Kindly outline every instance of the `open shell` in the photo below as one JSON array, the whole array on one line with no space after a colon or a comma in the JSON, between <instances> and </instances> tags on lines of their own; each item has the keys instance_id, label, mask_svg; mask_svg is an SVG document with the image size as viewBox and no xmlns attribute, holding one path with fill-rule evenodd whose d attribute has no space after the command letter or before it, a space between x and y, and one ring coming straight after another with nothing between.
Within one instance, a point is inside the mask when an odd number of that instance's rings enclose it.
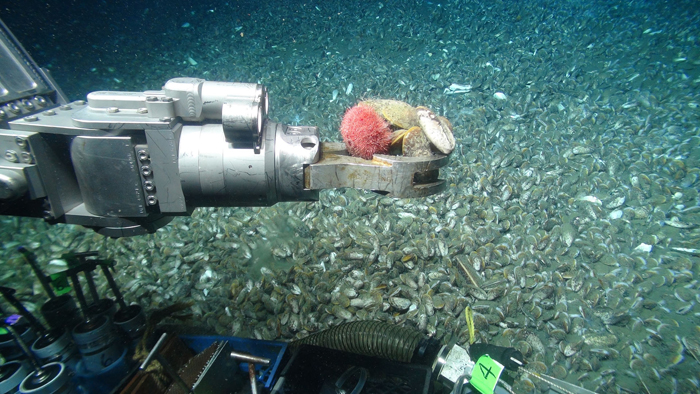
<instances>
[{"instance_id":1,"label":"open shell","mask_svg":"<svg viewBox=\"0 0 700 394\"><path fill-rule=\"evenodd\" d=\"M449 122L441 121L430 109L421 106L416 108L420 126L428 139L439 151L445 154L451 153L456 144Z\"/></svg>"}]
</instances>

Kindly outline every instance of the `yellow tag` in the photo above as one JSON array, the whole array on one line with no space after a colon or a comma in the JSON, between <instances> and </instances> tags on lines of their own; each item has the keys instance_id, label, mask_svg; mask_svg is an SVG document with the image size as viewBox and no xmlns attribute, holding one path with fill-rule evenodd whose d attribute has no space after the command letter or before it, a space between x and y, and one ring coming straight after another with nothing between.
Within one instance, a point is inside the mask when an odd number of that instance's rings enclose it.
<instances>
[{"instance_id":1,"label":"yellow tag","mask_svg":"<svg viewBox=\"0 0 700 394\"><path fill-rule=\"evenodd\" d=\"M473 313L470 307L466 305L465 310L465 317L468 330L469 334L469 343L472 344L475 342L475 331L473 319Z\"/></svg>"}]
</instances>

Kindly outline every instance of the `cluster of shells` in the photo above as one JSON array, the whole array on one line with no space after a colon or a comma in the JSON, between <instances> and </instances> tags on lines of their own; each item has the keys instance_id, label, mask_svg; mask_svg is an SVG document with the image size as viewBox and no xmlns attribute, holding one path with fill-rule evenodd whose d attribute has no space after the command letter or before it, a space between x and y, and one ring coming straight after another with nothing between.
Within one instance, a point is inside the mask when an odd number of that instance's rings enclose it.
<instances>
[{"instance_id":1,"label":"cluster of shells","mask_svg":"<svg viewBox=\"0 0 700 394\"><path fill-rule=\"evenodd\" d=\"M360 102L359 105L366 105L373 109L388 122L393 130L390 150L395 153L410 157L430 156L433 151L447 155L453 151L456 143L452 130L453 126L446 117L435 115L429 108L422 106L414 107L404 101L384 99L373 99Z\"/></svg>"},{"instance_id":2,"label":"cluster of shells","mask_svg":"<svg viewBox=\"0 0 700 394\"><path fill-rule=\"evenodd\" d=\"M519 2L516 12L509 2L453 1L441 2L384 2L348 12L338 1L304 9L303 17L314 23L299 23L299 10L288 4L261 5L240 22L246 37L237 32L224 40L212 32L191 54L200 66L180 71L214 80L260 81L270 87L272 116L283 122L319 125L324 140L336 140L340 113L359 99L388 98L424 104L453 122L456 147L441 175L450 184L444 193L420 200L396 200L357 190L323 191L317 203L282 203L269 208L200 209L147 237L111 240L76 227L47 225L35 220L2 218L0 283L17 288L31 307L44 297L13 247L21 243L37 251L40 261L49 262L67 250L98 250L117 261L118 279L129 299L151 310L179 301L194 301L192 325L222 334L281 340L295 338L348 320L377 319L411 327L438 338L454 336L465 346L469 340L463 313L468 304L474 311L477 340L520 349L529 361L527 368L603 393L679 393L700 391L700 330L698 323L700 245L698 87L700 83L696 6L675 7L647 2ZM524 373L516 379L515 393L546 392L546 385ZM240 18L222 8L212 15L209 27ZM460 93L445 95L443 90L455 83L471 86ZM197 52L216 47L214 56ZM179 51L163 57L178 59ZM132 91L154 87L137 85Z\"/></svg>"}]
</instances>

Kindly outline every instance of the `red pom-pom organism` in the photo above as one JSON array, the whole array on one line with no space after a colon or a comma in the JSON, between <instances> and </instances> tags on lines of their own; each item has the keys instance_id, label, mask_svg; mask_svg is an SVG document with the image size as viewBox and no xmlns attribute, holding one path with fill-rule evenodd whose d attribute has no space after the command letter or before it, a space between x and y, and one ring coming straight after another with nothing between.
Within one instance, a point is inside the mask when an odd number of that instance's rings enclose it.
<instances>
[{"instance_id":1,"label":"red pom-pom organism","mask_svg":"<svg viewBox=\"0 0 700 394\"><path fill-rule=\"evenodd\" d=\"M366 105L359 104L347 110L341 122L340 130L344 142L348 151L351 155L361 157L368 160L375 154L384 154L389 152L392 137L390 126L374 109Z\"/></svg>"}]
</instances>

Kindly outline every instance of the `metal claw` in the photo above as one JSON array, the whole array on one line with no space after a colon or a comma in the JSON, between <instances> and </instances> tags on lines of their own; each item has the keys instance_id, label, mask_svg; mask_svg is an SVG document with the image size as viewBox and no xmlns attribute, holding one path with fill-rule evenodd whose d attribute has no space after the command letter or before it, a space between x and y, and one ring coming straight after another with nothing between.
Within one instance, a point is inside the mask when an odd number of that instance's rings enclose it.
<instances>
[{"instance_id":1,"label":"metal claw","mask_svg":"<svg viewBox=\"0 0 700 394\"><path fill-rule=\"evenodd\" d=\"M350 156L343 143L331 142L321 143L320 161L309 165L305 169L305 188L313 190L348 187L371 190L391 197L404 198L424 197L438 193L445 189L445 181L438 178L440 168L446 165L449 157L445 155L435 155L423 157L412 157L385 155L377 154L370 160Z\"/></svg>"}]
</instances>

